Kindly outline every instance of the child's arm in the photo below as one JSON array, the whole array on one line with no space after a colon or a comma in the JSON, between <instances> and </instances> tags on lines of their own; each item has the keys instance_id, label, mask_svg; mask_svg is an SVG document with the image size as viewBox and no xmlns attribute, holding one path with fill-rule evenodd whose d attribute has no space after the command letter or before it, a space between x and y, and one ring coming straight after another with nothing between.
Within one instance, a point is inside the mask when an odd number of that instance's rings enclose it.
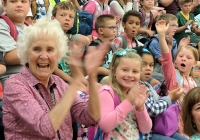
<instances>
[{"instance_id":1,"label":"child's arm","mask_svg":"<svg viewBox=\"0 0 200 140\"><path fill-rule=\"evenodd\" d=\"M147 89L146 85L142 84L139 84L135 82L133 87L130 89L126 95L126 99L130 101L129 102L134 104L135 108L135 112L137 120L137 122L139 129L142 133L147 133L151 130L152 126L152 122L151 119L148 114L145 106L145 102L147 99L149 95L149 93Z\"/></svg>"},{"instance_id":2,"label":"child's arm","mask_svg":"<svg viewBox=\"0 0 200 140\"><path fill-rule=\"evenodd\" d=\"M6 68L5 65L1 64L0 65L0 75L4 74L6 72Z\"/></svg>"},{"instance_id":3,"label":"child's arm","mask_svg":"<svg viewBox=\"0 0 200 140\"><path fill-rule=\"evenodd\" d=\"M109 75L110 71L109 69L103 67L99 67L98 70L98 74L101 75Z\"/></svg>"},{"instance_id":4,"label":"child's arm","mask_svg":"<svg viewBox=\"0 0 200 140\"><path fill-rule=\"evenodd\" d=\"M152 78L149 83L151 83L149 84L153 87L158 84L159 84L161 83L157 80ZM149 80L148 79L148 81L149 81Z\"/></svg>"},{"instance_id":5,"label":"child's arm","mask_svg":"<svg viewBox=\"0 0 200 140\"><path fill-rule=\"evenodd\" d=\"M150 37L154 35L155 32L150 29L145 29L141 27L138 31L138 33L142 33L146 34Z\"/></svg>"},{"instance_id":6,"label":"child's arm","mask_svg":"<svg viewBox=\"0 0 200 140\"><path fill-rule=\"evenodd\" d=\"M1 41L0 46L0 52L3 52L4 54L4 60L6 64L11 65L16 65L20 64L20 61L17 55L16 42L10 34L10 29L7 23L2 19L0 19L0 43Z\"/></svg>"},{"instance_id":7,"label":"child's arm","mask_svg":"<svg viewBox=\"0 0 200 140\"><path fill-rule=\"evenodd\" d=\"M73 78L61 70L57 67L56 68L54 72L54 74L58 76L65 81L69 83L71 83L73 79Z\"/></svg>"},{"instance_id":8,"label":"child's arm","mask_svg":"<svg viewBox=\"0 0 200 140\"><path fill-rule=\"evenodd\" d=\"M173 63L172 59L171 52L169 49L169 47L166 41L166 31L168 30L169 24L166 25L166 21L165 20L161 20L156 23L156 29L158 33L159 42L162 55L162 67L163 73L165 80L167 88L167 90L171 90L171 89L177 82L176 73Z\"/></svg>"},{"instance_id":9,"label":"child's arm","mask_svg":"<svg viewBox=\"0 0 200 140\"><path fill-rule=\"evenodd\" d=\"M167 96L160 98L158 96L159 100L155 100L155 96L154 98L153 94L154 93L150 94L148 98L145 103L147 109L150 116L150 117L154 117L158 115L168 108L169 106L170 104L171 106L171 99Z\"/></svg>"},{"instance_id":10,"label":"child's arm","mask_svg":"<svg viewBox=\"0 0 200 140\"><path fill-rule=\"evenodd\" d=\"M15 50L12 50L8 52L5 53L4 60L6 64L11 65L16 65L20 64L20 60L17 55L17 49L13 49Z\"/></svg>"},{"instance_id":11,"label":"child's arm","mask_svg":"<svg viewBox=\"0 0 200 140\"><path fill-rule=\"evenodd\" d=\"M3 53L1 51L0 56L0 75L4 74L6 72L6 68L3 57Z\"/></svg>"},{"instance_id":12,"label":"child's arm","mask_svg":"<svg viewBox=\"0 0 200 140\"><path fill-rule=\"evenodd\" d=\"M112 94L107 90L105 90L100 93L100 97L101 113L101 118L99 122L99 127L106 133L110 132L125 119L128 113L132 110L133 110L133 105L127 100L123 100L114 110L114 94Z\"/></svg>"},{"instance_id":13,"label":"child's arm","mask_svg":"<svg viewBox=\"0 0 200 140\"><path fill-rule=\"evenodd\" d=\"M75 6L77 10L81 10L81 8L77 0L70 0Z\"/></svg>"},{"instance_id":14,"label":"child's arm","mask_svg":"<svg viewBox=\"0 0 200 140\"><path fill-rule=\"evenodd\" d=\"M151 117L150 119L148 112L147 114L147 110L145 106L144 107L144 111L138 112L140 111L135 110L137 121L138 127L140 131L140 132L145 133L149 133L152 127L152 122Z\"/></svg>"}]
</instances>

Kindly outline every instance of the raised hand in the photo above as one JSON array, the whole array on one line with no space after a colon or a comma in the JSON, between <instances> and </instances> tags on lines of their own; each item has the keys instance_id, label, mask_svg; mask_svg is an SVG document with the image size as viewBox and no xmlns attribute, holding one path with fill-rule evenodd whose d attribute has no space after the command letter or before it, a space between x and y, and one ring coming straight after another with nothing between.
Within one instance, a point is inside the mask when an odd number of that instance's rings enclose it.
<instances>
[{"instance_id":1,"label":"raised hand","mask_svg":"<svg viewBox=\"0 0 200 140\"><path fill-rule=\"evenodd\" d=\"M169 24L166 25L166 21L164 20L160 20L156 22L155 27L156 25L156 29L158 33L159 34L165 34L167 31L169 27Z\"/></svg>"},{"instance_id":2,"label":"raised hand","mask_svg":"<svg viewBox=\"0 0 200 140\"><path fill-rule=\"evenodd\" d=\"M87 74L88 75L93 74L97 74L97 68L102 65L103 62L105 58L106 53L110 50L111 46L110 47L110 43L105 43L101 44L101 45L97 47L93 46L95 47L88 47L87 53L86 54L84 58L84 67Z\"/></svg>"},{"instance_id":3,"label":"raised hand","mask_svg":"<svg viewBox=\"0 0 200 140\"><path fill-rule=\"evenodd\" d=\"M75 82L79 85L80 88L81 86L81 91L86 91L87 89L88 82L85 78L82 71L82 65L83 67L80 57L80 53L81 53L79 48L78 46L73 43L75 42L69 42L69 49L71 50L71 54L68 58L67 56L67 61L69 61L71 71L71 75L73 78L72 82L76 81Z\"/></svg>"},{"instance_id":4,"label":"raised hand","mask_svg":"<svg viewBox=\"0 0 200 140\"><path fill-rule=\"evenodd\" d=\"M70 52L71 50L71 55L68 57L67 58L70 64L73 65L78 66L82 66L82 63L80 57L81 52L79 47L76 45L75 44L73 41L69 41L68 44Z\"/></svg>"},{"instance_id":5,"label":"raised hand","mask_svg":"<svg viewBox=\"0 0 200 140\"><path fill-rule=\"evenodd\" d=\"M188 45L190 42L190 36L186 37L185 37L180 40L178 47L180 47Z\"/></svg>"}]
</instances>

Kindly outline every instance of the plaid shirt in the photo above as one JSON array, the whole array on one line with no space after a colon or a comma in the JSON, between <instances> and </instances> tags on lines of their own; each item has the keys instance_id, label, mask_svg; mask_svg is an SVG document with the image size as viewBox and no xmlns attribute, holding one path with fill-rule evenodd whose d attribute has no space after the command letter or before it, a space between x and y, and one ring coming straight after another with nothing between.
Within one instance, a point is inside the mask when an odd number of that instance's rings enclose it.
<instances>
[{"instance_id":1,"label":"plaid shirt","mask_svg":"<svg viewBox=\"0 0 200 140\"><path fill-rule=\"evenodd\" d=\"M168 108L171 103L171 99L168 97L167 96L160 98L159 97L155 90L153 88L149 83L145 82L145 84L148 88L148 89L150 92L150 94L145 103L147 111L151 118L155 117L160 114ZM151 133L143 134L143 140L150 140L152 136L152 130L149 132Z\"/></svg>"}]
</instances>

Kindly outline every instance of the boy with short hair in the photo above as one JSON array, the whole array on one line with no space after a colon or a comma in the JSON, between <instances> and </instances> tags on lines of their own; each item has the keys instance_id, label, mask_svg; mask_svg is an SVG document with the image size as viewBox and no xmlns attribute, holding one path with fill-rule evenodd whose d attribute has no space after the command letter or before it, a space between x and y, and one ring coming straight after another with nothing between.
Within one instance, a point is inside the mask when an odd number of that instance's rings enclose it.
<instances>
[{"instance_id":1,"label":"boy with short hair","mask_svg":"<svg viewBox=\"0 0 200 140\"><path fill-rule=\"evenodd\" d=\"M178 48L177 45L176 41L173 37L175 33L178 26L178 21L175 15L169 14L164 14L157 18L157 21L161 20L165 20L168 25L169 23L169 27L167 33L166 31L166 36L168 43L172 43L171 49L173 55L175 54ZM149 45L149 49L151 50L155 57L156 61L154 68L154 71L152 77L160 81L160 82L164 80L164 78L162 72L161 66L162 62L162 55L160 50L160 46L158 40L158 37L156 34L154 37L157 38L157 39L152 39L152 40ZM188 42L189 44L189 41Z\"/></svg>"},{"instance_id":2,"label":"boy with short hair","mask_svg":"<svg viewBox=\"0 0 200 140\"><path fill-rule=\"evenodd\" d=\"M191 13L192 7L192 0L180 0L180 3L179 1L181 11L176 14L176 16L178 20L178 25L179 25L176 31L176 33L174 37L177 41L179 43L182 38L189 36L190 38L190 43L191 43L196 47L197 47L199 54L200 52L200 37L196 35L196 31L197 33L198 31L196 27L197 26L193 26L194 20L194 15L195 14Z\"/></svg>"},{"instance_id":3,"label":"boy with short hair","mask_svg":"<svg viewBox=\"0 0 200 140\"><path fill-rule=\"evenodd\" d=\"M113 40L116 36L117 32L116 19L114 15L108 14L104 14L106 15L101 15L98 17L97 18L95 22L95 29L98 35L98 38L92 41L89 47L96 46L100 45L102 43L109 42ZM112 61L112 57L115 50L115 49L113 46L109 52L108 52L104 62L103 66L98 68L98 79L99 83L101 81L103 77L108 76L110 72L109 67L110 62Z\"/></svg>"},{"instance_id":4,"label":"boy with short hair","mask_svg":"<svg viewBox=\"0 0 200 140\"><path fill-rule=\"evenodd\" d=\"M138 43L136 39L135 41L135 38L141 26L141 13L138 13L140 12L133 10L131 10L125 13L123 18L122 21L122 25L124 29L124 33L120 33L122 34L116 38L112 41L112 44L117 48L115 49L124 48L134 48L138 46L139 46L139 41ZM122 45L126 44L126 46L124 46Z\"/></svg>"},{"instance_id":5,"label":"boy with short hair","mask_svg":"<svg viewBox=\"0 0 200 140\"><path fill-rule=\"evenodd\" d=\"M55 19L59 21L63 30L65 33L73 27L76 11L75 6L70 2L59 2L59 3L55 5L54 9L52 11L52 19ZM58 68L54 71L54 75L55 74L59 76L64 80L69 82L74 79L69 77L69 75L71 76L70 66L69 65L65 60L66 59L62 59L60 63L59 62L59 70ZM77 34L70 36L70 34L67 34L68 37L70 41L75 42L75 44L79 47L80 51L86 46L90 43L90 41L88 37L78 34ZM84 75L80 73L80 77L82 77L83 81L83 83L87 84L87 80L82 76ZM66 73L63 73L60 69L61 69Z\"/></svg>"},{"instance_id":6,"label":"boy with short hair","mask_svg":"<svg viewBox=\"0 0 200 140\"><path fill-rule=\"evenodd\" d=\"M0 18L0 52L2 52L4 57L4 59L6 66L6 73L0 76L0 79L1 83L5 83L3 82L12 74L20 72L22 65L20 65L20 61L17 55L16 41L14 39L10 34L11 29L10 28L8 24L7 24L5 20ZM14 0L14 2L9 0L3 0L2 2L2 6L7 15L8 18L15 26L18 32L18 34L21 34L23 29L27 26L24 24L25 20L26 17L29 11L30 5L30 1L28 0Z\"/></svg>"},{"instance_id":7,"label":"boy with short hair","mask_svg":"<svg viewBox=\"0 0 200 140\"><path fill-rule=\"evenodd\" d=\"M55 5L54 9L52 11L52 19L56 19L60 22L61 26L65 33L73 27L74 21L76 14L76 9L73 3L72 2L68 2L64 1L65 2L59 2L59 3ZM78 34L73 35L67 34L67 35L70 40L70 41L74 41L77 46L81 49L90 44L90 39L84 35Z\"/></svg>"}]
</instances>

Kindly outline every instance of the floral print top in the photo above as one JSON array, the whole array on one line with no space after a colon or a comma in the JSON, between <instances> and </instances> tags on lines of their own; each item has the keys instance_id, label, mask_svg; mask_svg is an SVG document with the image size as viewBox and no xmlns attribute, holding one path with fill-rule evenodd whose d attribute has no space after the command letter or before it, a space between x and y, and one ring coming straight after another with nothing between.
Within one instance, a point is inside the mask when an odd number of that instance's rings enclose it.
<instances>
[{"instance_id":1,"label":"floral print top","mask_svg":"<svg viewBox=\"0 0 200 140\"><path fill-rule=\"evenodd\" d=\"M137 127L136 117L134 111L131 111L127 116L127 118L123 120L123 122L114 129L110 134L110 139L113 140L139 140L139 131Z\"/></svg>"}]
</instances>

